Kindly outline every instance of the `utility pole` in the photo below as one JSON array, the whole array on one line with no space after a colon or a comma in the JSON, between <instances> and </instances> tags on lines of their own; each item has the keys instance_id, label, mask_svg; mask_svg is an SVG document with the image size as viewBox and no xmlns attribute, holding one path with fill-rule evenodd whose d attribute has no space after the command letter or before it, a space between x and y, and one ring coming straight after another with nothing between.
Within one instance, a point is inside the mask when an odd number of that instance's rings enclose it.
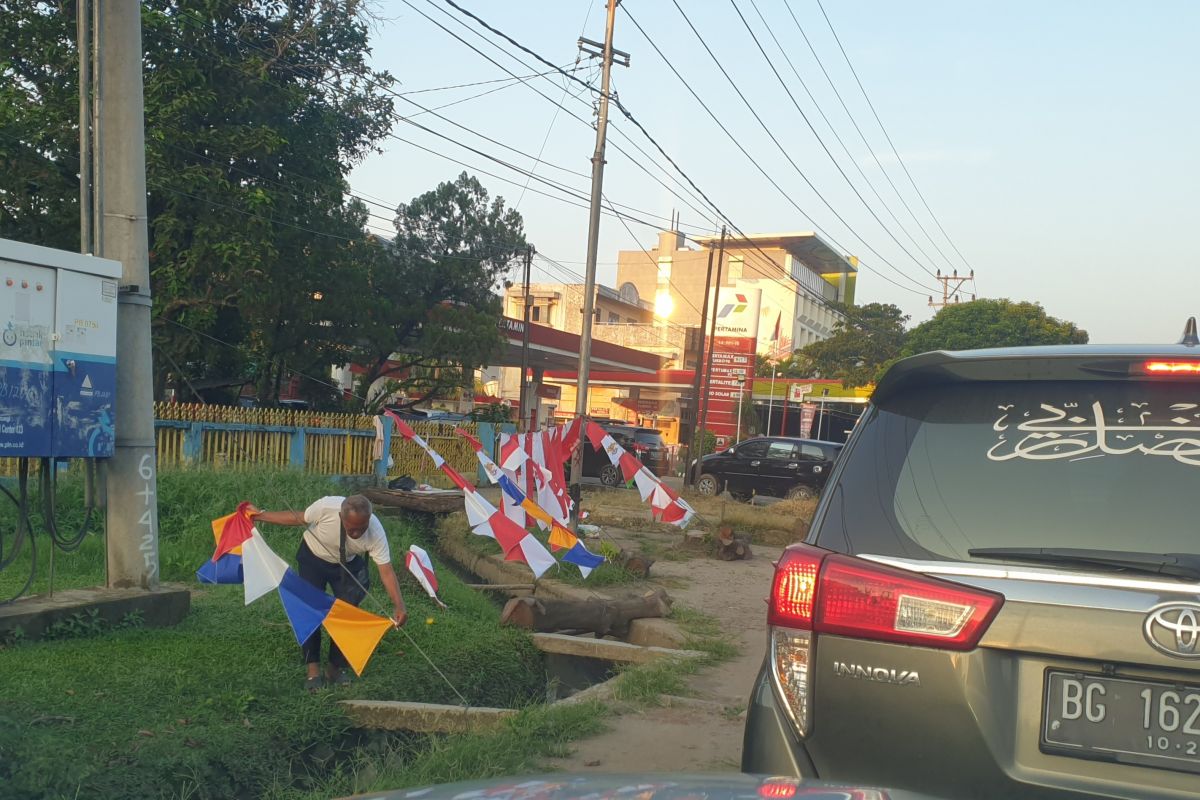
<instances>
[{"instance_id":1,"label":"utility pole","mask_svg":"<svg viewBox=\"0 0 1200 800\"><path fill-rule=\"evenodd\" d=\"M961 297L957 296L964 283L974 280L974 272L972 268L968 277L960 277L955 269L952 275L944 275L938 270L936 279L943 284L943 296L941 302L935 302L933 296L929 297L928 303L930 307L940 308L961 302ZM971 294L972 302L976 299L975 294ZM950 284L954 284L953 289Z\"/></svg>"},{"instance_id":2,"label":"utility pole","mask_svg":"<svg viewBox=\"0 0 1200 800\"><path fill-rule=\"evenodd\" d=\"M601 54L602 62L601 90L598 112L595 149L592 158L592 181L584 290L584 302L577 381L576 415L579 420L586 420L588 413L588 384L590 369L590 352L594 312L596 267L601 206L610 87L610 76L614 53L613 40L616 10L619 0L607 0L607 14L605 38ZM577 525L581 497L580 484L583 468L583 442L587 441L585 431L580 446L575 449L572 460L570 495L574 502L571 521L573 527ZM595 43L581 39L579 43L581 48ZM625 67L629 63L627 54L623 54Z\"/></svg>"},{"instance_id":3,"label":"utility pole","mask_svg":"<svg viewBox=\"0 0 1200 800\"><path fill-rule=\"evenodd\" d=\"M108 469L107 550L109 588L138 587L151 590L159 584L158 529L150 325L152 308L149 279L140 8L139 0L106 0L94 3L98 13L96 56L99 60L95 101L99 108L95 162L99 243L98 255L122 262L123 270L118 298L115 447Z\"/></svg>"},{"instance_id":4,"label":"utility pole","mask_svg":"<svg viewBox=\"0 0 1200 800\"><path fill-rule=\"evenodd\" d=\"M699 417L698 422L701 437L703 437L707 418L708 400L711 393L711 373L713 357L713 352L715 348L716 304L721 286L724 250L727 231L726 227L722 226L721 236L717 258L717 271L713 294L713 309L708 338L708 351L705 358L704 375L703 411L698 408ZM695 472L699 471L700 465L697 459Z\"/></svg>"},{"instance_id":5,"label":"utility pole","mask_svg":"<svg viewBox=\"0 0 1200 800\"><path fill-rule=\"evenodd\" d=\"M91 60L91 4L89 0L79 0L77 4L77 48L79 63L80 198L80 252L84 254L93 253L92 161Z\"/></svg>"},{"instance_id":6,"label":"utility pole","mask_svg":"<svg viewBox=\"0 0 1200 800\"><path fill-rule=\"evenodd\" d=\"M773 413L775 383L777 375L777 369L773 364L772 369L772 377L769 404L766 435L771 436L771 425Z\"/></svg>"},{"instance_id":7,"label":"utility pole","mask_svg":"<svg viewBox=\"0 0 1200 800\"><path fill-rule=\"evenodd\" d=\"M710 246L708 254L706 281L699 331L699 350L697 354L693 387L693 423L688 445L688 457L698 463L703 454L699 453L696 446L698 441L703 443L703 435L700 429L700 396L703 374L703 366L705 358L705 332L710 298L714 253ZM692 486L695 480L695 471L689 467L685 472L685 485Z\"/></svg>"},{"instance_id":8,"label":"utility pole","mask_svg":"<svg viewBox=\"0 0 1200 800\"><path fill-rule=\"evenodd\" d=\"M528 431L529 427L527 422L528 386L528 358L531 329L531 306L532 302L530 286L531 276L531 263L534 250L532 246L528 246L524 261L523 282L523 326L519 412L519 428Z\"/></svg>"}]
</instances>

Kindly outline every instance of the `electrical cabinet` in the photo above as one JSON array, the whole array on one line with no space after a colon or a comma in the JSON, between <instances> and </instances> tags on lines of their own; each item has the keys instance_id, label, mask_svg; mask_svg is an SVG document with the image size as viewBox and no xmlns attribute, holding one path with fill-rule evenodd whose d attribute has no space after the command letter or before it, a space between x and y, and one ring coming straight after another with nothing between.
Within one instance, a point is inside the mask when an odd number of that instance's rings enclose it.
<instances>
[{"instance_id":1,"label":"electrical cabinet","mask_svg":"<svg viewBox=\"0 0 1200 800\"><path fill-rule=\"evenodd\" d=\"M0 457L109 457L113 454L116 389L116 338L119 262L0 239Z\"/></svg>"}]
</instances>

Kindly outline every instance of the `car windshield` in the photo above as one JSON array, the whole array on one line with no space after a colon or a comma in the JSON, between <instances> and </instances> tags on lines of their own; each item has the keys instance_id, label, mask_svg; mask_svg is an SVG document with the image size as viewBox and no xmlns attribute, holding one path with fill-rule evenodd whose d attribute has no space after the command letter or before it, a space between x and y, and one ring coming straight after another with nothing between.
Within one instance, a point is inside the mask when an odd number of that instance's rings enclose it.
<instances>
[{"instance_id":1,"label":"car windshield","mask_svg":"<svg viewBox=\"0 0 1200 800\"><path fill-rule=\"evenodd\" d=\"M1200 554L1195 485L1200 475L1200 388L1193 383L1075 382L990 382L921 388L894 399L864 419L861 436L835 488L819 536L845 537L854 552L917 558L968 559L970 549L1002 547L1066 547Z\"/></svg>"},{"instance_id":2,"label":"car windshield","mask_svg":"<svg viewBox=\"0 0 1200 800\"><path fill-rule=\"evenodd\" d=\"M663 443L662 435L658 431L646 430L638 430L635 434L635 440L639 443L654 447L661 447Z\"/></svg>"}]
</instances>

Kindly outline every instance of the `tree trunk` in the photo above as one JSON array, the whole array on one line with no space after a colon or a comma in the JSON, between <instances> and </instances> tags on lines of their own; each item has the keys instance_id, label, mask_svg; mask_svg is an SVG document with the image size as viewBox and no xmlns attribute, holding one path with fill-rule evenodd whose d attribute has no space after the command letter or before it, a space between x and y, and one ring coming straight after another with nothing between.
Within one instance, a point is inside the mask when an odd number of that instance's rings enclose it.
<instances>
[{"instance_id":1,"label":"tree trunk","mask_svg":"<svg viewBox=\"0 0 1200 800\"><path fill-rule=\"evenodd\" d=\"M662 617L670 612L671 600L664 590L658 589L638 596L610 600L596 599L581 601L526 597L513 598L505 605L500 619L501 623L541 632L551 632L569 629L589 631L600 637L611 635L622 638L628 635L630 622L637 618Z\"/></svg>"}]
</instances>

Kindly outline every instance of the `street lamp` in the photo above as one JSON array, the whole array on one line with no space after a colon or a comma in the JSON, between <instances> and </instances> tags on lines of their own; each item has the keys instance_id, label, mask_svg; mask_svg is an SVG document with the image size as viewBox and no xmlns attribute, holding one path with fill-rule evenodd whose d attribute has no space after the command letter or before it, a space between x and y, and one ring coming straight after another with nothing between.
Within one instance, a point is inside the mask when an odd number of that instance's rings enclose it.
<instances>
[{"instance_id":1,"label":"street lamp","mask_svg":"<svg viewBox=\"0 0 1200 800\"><path fill-rule=\"evenodd\" d=\"M735 444L740 442L740 433L742 418L742 405L744 393L745 376L739 376L737 380L739 388L738 409L737 418L735 440Z\"/></svg>"}]
</instances>

